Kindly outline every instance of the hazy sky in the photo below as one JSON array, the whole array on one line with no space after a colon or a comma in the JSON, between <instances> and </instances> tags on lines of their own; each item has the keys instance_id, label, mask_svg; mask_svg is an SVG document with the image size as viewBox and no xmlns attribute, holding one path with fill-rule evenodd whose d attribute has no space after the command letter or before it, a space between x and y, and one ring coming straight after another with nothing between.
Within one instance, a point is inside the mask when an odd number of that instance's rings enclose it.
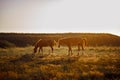
<instances>
[{"instance_id":1,"label":"hazy sky","mask_svg":"<svg viewBox=\"0 0 120 80\"><path fill-rule=\"evenodd\" d=\"M84 32L107 33L111 33L115 34L120 35L120 0L0 0L0 32L28 32L32 33L33 32L40 33L44 33L49 32L47 33L56 32Z\"/></svg>"}]
</instances>

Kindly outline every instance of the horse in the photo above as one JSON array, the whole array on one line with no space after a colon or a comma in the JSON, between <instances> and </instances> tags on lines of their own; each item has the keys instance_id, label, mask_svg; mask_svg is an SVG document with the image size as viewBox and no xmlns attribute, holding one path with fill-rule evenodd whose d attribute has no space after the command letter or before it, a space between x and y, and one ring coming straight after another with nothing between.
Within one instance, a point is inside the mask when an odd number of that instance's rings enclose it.
<instances>
[{"instance_id":1,"label":"horse","mask_svg":"<svg viewBox=\"0 0 120 80\"><path fill-rule=\"evenodd\" d=\"M86 46L86 38L74 37L70 37L68 38L62 38L58 40L58 46L60 49L60 45L65 46L69 47L68 48L68 55L70 55L71 54L72 56L72 50L71 46L78 46L78 54L79 56L80 48L81 46L83 51L84 49L85 44Z\"/></svg>"},{"instance_id":2,"label":"horse","mask_svg":"<svg viewBox=\"0 0 120 80\"><path fill-rule=\"evenodd\" d=\"M37 51L38 46L39 48L39 53L41 50L42 54L43 56L43 47L48 47L48 45L51 49L53 54L53 46L57 44L58 43L54 40L50 39L40 39L35 43L34 47L35 45L34 50L34 55Z\"/></svg>"}]
</instances>

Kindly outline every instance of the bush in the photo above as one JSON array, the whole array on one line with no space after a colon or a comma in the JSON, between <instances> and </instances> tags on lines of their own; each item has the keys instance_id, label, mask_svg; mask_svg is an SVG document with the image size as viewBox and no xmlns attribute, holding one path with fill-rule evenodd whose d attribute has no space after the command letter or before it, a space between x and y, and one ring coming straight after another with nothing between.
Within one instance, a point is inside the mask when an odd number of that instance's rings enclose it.
<instances>
[{"instance_id":1,"label":"bush","mask_svg":"<svg viewBox=\"0 0 120 80\"><path fill-rule=\"evenodd\" d=\"M15 47L15 44L12 43L5 40L0 40L0 48L4 48Z\"/></svg>"}]
</instances>

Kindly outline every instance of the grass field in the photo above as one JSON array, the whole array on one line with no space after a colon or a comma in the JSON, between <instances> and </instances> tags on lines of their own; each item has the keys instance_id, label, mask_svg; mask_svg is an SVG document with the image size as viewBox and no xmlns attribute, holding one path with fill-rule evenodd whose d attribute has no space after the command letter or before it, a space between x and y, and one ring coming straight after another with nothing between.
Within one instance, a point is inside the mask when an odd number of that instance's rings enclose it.
<instances>
[{"instance_id":1,"label":"grass field","mask_svg":"<svg viewBox=\"0 0 120 80\"><path fill-rule=\"evenodd\" d=\"M41 56L38 52L34 57L31 55L33 52L33 47L31 46L23 48L17 48L0 49L0 80L120 80L120 47L108 47L104 46L100 47L87 47L86 46L85 51L81 51L79 56L77 56L77 49L75 46L73 49L73 55L71 56L67 56L67 47L63 47L59 48L55 47L54 53L51 53L49 47L44 48L44 56Z\"/></svg>"}]
</instances>

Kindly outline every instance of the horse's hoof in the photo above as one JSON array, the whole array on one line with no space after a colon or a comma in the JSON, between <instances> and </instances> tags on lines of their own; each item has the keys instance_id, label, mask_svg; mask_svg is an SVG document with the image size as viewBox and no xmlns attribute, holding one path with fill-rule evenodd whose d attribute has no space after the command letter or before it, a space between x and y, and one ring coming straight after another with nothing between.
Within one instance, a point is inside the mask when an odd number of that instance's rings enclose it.
<instances>
[{"instance_id":1,"label":"horse's hoof","mask_svg":"<svg viewBox=\"0 0 120 80\"><path fill-rule=\"evenodd\" d=\"M39 58L43 58L45 56L41 55L40 54Z\"/></svg>"}]
</instances>

